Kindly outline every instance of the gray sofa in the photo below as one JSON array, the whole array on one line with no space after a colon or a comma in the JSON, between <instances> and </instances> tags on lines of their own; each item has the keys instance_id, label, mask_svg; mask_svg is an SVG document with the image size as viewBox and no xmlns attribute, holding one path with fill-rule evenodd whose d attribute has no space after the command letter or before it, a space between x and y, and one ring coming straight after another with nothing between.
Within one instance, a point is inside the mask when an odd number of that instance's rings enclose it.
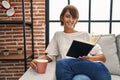
<instances>
[{"instance_id":1,"label":"gray sofa","mask_svg":"<svg viewBox=\"0 0 120 80\"><path fill-rule=\"evenodd\" d=\"M110 34L112 35L102 35L100 40L98 42L101 46L105 55L107 60L105 64L106 66L109 70L111 74L112 80L120 80L120 35L114 36L116 35Z\"/></svg>"},{"instance_id":2,"label":"gray sofa","mask_svg":"<svg viewBox=\"0 0 120 80\"><path fill-rule=\"evenodd\" d=\"M105 55L107 59L106 63L105 64L106 66L109 70L111 74L112 80L120 80L120 35L115 36L114 34L110 34L108 35L102 35L99 41L98 42L101 46ZM54 59L53 62L49 63L47 67L46 73L44 74L39 74L34 70L30 67L23 75L24 76L21 76L19 80L56 80L55 77L55 67L56 59Z\"/></svg>"}]
</instances>

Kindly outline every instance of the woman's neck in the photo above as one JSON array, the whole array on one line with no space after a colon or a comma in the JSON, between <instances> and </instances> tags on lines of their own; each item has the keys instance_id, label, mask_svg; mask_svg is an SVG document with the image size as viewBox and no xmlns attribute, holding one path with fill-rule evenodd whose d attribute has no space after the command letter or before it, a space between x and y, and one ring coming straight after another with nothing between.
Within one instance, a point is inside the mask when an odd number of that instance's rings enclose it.
<instances>
[{"instance_id":1,"label":"woman's neck","mask_svg":"<svg viewBox=\"0 0 120 80\"><path fill-rule=\"evenodd\" d=\"M78 32L76 30L72 29L70 30L64 30L65 33L71 33Z\"/></svg>"}]
</instances>

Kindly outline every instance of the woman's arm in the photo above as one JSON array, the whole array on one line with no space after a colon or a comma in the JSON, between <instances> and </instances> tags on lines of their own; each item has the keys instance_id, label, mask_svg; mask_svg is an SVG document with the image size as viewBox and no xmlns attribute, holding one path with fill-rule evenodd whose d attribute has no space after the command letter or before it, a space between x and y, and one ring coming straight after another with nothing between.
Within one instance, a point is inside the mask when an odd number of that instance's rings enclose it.
<instances>
[{"instance_id":1,"label":"woman's arm","mask_svg":"<svg viewBox=\"0 0 120 80\"><path fill-rule=\"evenodd\" d=\"M80 57L82 59L86 59L92 61L100 61L105 62L106 60L105 56L103 55L105 54L95 54L97 55L92 55Z\"/></svg>"}]
</instances>

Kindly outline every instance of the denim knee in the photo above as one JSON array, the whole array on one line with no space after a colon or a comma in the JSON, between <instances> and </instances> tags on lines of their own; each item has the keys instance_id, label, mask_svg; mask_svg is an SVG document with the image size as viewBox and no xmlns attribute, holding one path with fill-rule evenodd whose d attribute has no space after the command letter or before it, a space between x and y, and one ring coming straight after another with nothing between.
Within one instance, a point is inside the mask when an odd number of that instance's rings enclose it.
<instances>
[{"instance_id":1,"label":"denim knee","mask_svg":"<svg viewBox=\"0 0 120 80\"><path fill-rule=\"evenodd\" d=\"M72 80L91 80L88 76L83 74L78 74L80 75L75 75Z\"/></svg>"}]
</instances>

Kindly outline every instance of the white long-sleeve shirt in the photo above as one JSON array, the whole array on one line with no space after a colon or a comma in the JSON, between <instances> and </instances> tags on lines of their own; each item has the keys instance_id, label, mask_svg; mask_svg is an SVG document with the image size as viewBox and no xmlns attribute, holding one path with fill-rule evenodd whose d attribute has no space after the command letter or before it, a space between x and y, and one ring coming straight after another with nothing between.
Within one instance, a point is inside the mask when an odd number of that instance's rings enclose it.
<instances>
[{"instance_id":1,"label":"white long-sleeve shirt","mask_svg":"<svg viewBox=\"0 0 120 80\"><path fill-rule=\"evenodd\" d=\"M67 33L66 33L62 31L59 31L55 33L53 37L46 50L46 51L44 52L49 54L47 56L51 58L52 60L54 56L58 56L59 54L62 58L66 58L69 56L66 56L67 52L70 47L73 40L75 40L82 41L80 40L89 42L90 40L90 35L86 32L82 32L81 30L81 32ZM99 45L95 45L95 47L90 51L89 55L103 54L103 53L100 46Z\"/></svg>"}]
</instances>

